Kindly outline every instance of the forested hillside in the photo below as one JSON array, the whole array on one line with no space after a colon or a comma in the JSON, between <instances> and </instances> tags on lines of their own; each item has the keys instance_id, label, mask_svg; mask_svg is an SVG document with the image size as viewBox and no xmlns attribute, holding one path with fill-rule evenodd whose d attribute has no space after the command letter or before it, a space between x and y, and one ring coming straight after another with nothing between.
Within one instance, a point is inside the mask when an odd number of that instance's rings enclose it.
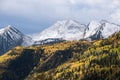
<instances>
[{"instance_id":1,"label":"forested hillside","mask_svg":"<svg viewBox=\"0 0 120 80\"><path fill-rule=\"evenodd\" d=\"M108 38L106 39L97 40L93 41L79 40L81 41L65 41L63 42L50 45L42 45L26 47L21 47L19 46L9 51L0 57L0 80L120 80L120 36L120 32L114 34Z\"/></svg>"}]
</instances>

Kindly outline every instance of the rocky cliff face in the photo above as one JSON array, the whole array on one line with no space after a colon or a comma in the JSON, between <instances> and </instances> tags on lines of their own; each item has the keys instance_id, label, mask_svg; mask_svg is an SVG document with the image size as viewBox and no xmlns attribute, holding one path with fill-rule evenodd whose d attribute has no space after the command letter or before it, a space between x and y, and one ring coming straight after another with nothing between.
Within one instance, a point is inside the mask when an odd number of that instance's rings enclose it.
<instances>
[{"instance_id":1,"label":"rocky cliff face","mask_svg":"<svg viewBox=\"0 0 120 80\"><path fill-rule=\"evenodd\" d=\"M23 40L23 35L20 31L13 27L9 26L6 27L2 29L0 29L0 54L1 54L12 48L22 44Z\"/></svg>"}]
</instances>

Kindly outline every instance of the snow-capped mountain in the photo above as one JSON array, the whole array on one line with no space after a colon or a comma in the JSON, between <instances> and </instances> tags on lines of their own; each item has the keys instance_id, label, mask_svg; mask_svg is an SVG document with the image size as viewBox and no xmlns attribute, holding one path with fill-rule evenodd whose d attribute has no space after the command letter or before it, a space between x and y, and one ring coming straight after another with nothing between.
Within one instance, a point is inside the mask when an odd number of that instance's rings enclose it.
<instances>
[{"instance_id":1,"label":"snow-capped mountain","mask_svg":"<svg viewBox=\"0 0 120 80\"><path fill-rule=\"evenodd\" d=\"M88 38L96 34L97 34L97 33L99 30L101 26L101 24L99 22L95 21L91 21L86 28L84 38Z\"/></svg>"},{"instance_id":2,"label":"snow-capped mountain","mask_svg":"<svg viewBox=\"0 0 120 80\"><path fill-rule=\"evenodd\" d=\"M91 21L86 29L84 38L90 38L94 40L95 39L106 38L113 34L114 33L120 31L120 26L116 24L108 22L108 21L103 20L99 22L95 21Z\"/></svg>"},{"instance_id":3,"label":"snow-capped mountain","mask_svg":"<svg viewBox=\"0 0 120 80\"><path fill-rule=\"evenodd\" d=\"M72 40L87 39L91 39L93 40L102 38L106 38L113 34L114 33L120 31L120 26L113 23L111 23L107 21L103 20L99 22L95 21L91 21L88 25L88 26L83 25L77 22L78 21L70 20L64 20L62 21L58 21L53 25L50 27L46 29L40 33L32 35L33 40L37 41L46 39L51 38L61 38L65 40Z\"/></svg>"},{"instance_id":4,"label":"snow-capped mountain","mask_svg":"<svg viewBox=\"0 0 120 80\"><path fill-rule=\"evenodd\" d=\"M0 29L0 54L1 54L12 48L17 47L15 46L20 46L22 44L27 45L29 44L25 42L26 40L25 41L26 37L27 36L25 36L18 30L16 28L9 25L10 26L8 26L4 28ZM31 39L29 38L27 37L27 39ZM30 41L31 40L27 41L30 42Z\"/></svg>"},{"instance_id":5,"label":"snow-capped mountain","mask_svg":"<svg viewBox=\"0 0 120 80\"><path fill-rule=\"evenodd\" d=\"M67 40L78 40L83 38L83 34L86 27L86 26L81 24L76 21L72 20L64 20L62 21L57 21L55 24L48 28L43 31L42 32L35 35L33 36L32 34L32 37L35 41L42 40L50 38L61 38Z\"/></svg>"},{"instance_id":6,"label":"snow-capped mountain","mask_svg":"<svg viewBox=\"0 0 120 80\"><path fill-rule=\"evenodd\" d=\"M106 38L113 34L114 33L120 31L120 26L116 24L108 22L108 21L103 20L99 22L95 21L91 21L87 26L79 23L77 21L73 20L64 20L62 21L57 21L55 24L44 30L40 33L32 35L31 36L31 37L26 36L20 32L20 31L13 27L9 26L6 27L2 29L0 29L0 54L4 53L5 52L10 49L20 45L21 46L26 46L33 45L55 43L60 42L64 40L73 40L88 39L93 40L97 39Z\"/></svg>"},{"instance_id":7,"label":"snow-capped mountain","mask_svg":"<svg viewBox=\"0 0 120 80\"><path fill-rule=\"evenodd\" d=\"M23 36L22 38L23 34L15 28L10 26L10 25L2 29L0 29L0 54L1 54L12 48L16 46L21 45L21 44L23 41Z\"/></svg>"}]
</instances>

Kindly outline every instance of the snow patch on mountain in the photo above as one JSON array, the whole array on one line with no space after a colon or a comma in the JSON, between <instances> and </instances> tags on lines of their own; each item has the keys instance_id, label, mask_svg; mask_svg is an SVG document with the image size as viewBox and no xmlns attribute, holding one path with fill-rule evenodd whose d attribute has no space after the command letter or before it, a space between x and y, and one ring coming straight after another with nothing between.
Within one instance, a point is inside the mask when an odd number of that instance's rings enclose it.
<instances>
[{"instance_id":1,"label":"snow patch on mountain","mask_svg":"<svg viewBox=\"0 0 120 80\"><path fill-rule=\"evenodd\" d=\"M32 38L26 36L14 27L9 25L7 27L0 29L0 54L4 53L9 50L17 46L22 46L20 45L25 46L33 45L31 44L35 42L31 42L33 41Z\"/></svg>"},{"instance_id":2,"label":"snow patch on mountain","mask_svg":"<svg viewBox=\"0 0 120 80\"><path fill-rule=\"evenodd\" d=\"M65 20L61 21L58 21L53 25L50 27L46 29L40 33L36 35L32 36L32 37L35 41L40 40L42 40L50 38L61 38L67 40L78 40L82 38L83 38L83 34L86 27L86 26L81 24L76 21L72 20Z\"/></svg>"},{"instance_id":3,"label":"snow patch on mountain","mask_svg":"<svg viewBox=\"0 0 120 80\"><path fill-rule=\"evenodd\" d=\"M82 39L93 40L104 38L106 38L115 33L116 32L120 31L120 25L119 25L103 20L99 22L95 21L91 21L87 26L79 23L80 22L78 22L74 20L64 20L62 21L58 21L53 25L44 30L40 33L34 34L30 36L27 36L23 34L18 30L14 27L10 26L10 25L4 28L0 29L0 54L1 54L12 48L16 47L17 46L27 46L34 45L45 44L60 42L63 40L78 40Z\"/></svg>"},{"instance_id":4,"label":"snow patch on mountain","mask_svg":"<svg viewBox=\"0 0 120 80\"><path fill-rule=\"evenodd\" d=\"M91 21L88 25L88 26L85 31L85 35L84 38L87 38L95 34L96 34L96 32L100 29L101 25L99 22L95 21Z\"/></svg>"},{"instance_id":5,"label":"snow patch on mountain","mask_svg":"<svg viewBox=\"0 0 120 80\"><path fill-rule=\"evenodd\" d=\"M120 31L120 26L113 23L111 23L105 20L99 21L101 22L96 21L92 21L86 26L77 22L78 21L72 20L64 20L62 21L58 21L53 25L50 27L46 29L40 33L32 35L33 40L37 41L46 39L51 38L61 38L65 40L75 40L84 39L88 39L88 38L92 40L103 38L107 38L108 37L114 33Z\"/></svg>"},{"instance_id":6,"label":"snow patch on mountain","mask_svg":"<svg viewBox=\"0 0 120 80\"><path fill-rule=\"evenodd\" d=\"M106 22L102 22L102 24L101 33L104 38L107 38L114 33L120 31L120 26L112 23Z\"/></svg>"},{"instance_id":7,"label":"snow patch on mountain","mask_svg":"<svg viewBox=\"0 0 120 80\"><path fill-rule=\"evenodd\" d=\"M8 26L4 28L0 29L0 54L4 53L5 52L10 49L19 45L21 45L21 44L23 40L23 34L18 30L16 28L9 25L10 26Z\"/></svg>"}]
</instances>

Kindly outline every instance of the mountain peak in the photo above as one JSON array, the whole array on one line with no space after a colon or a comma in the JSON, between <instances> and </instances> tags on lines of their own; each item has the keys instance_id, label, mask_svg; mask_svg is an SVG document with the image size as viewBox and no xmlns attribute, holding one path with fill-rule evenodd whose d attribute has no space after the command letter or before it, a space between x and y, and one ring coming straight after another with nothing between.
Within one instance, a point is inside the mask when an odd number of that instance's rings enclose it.
<instances>
[{"instance_id":1,"label":"mountain peak","mask_svg":"<svg viewBox=\"0 0 120 80\"><path fill-rule=\"evenodd\" d=\"M14 26L9 25L7 26L5 27L7 28L12 28Z\"/></svg>"},{"instance_id":2,"label":"mountain peak","mask_svg":"<svg viewBox=\"0 0 120 80\"><path fill-rule=\"evenodd\" d=\"M87 38L95 34L99 29L101 25L98 21L91 21L88 25L86 31L85 30L85 34L84 38Z\"/></svg>"},{"instance_id":3,"label":"mountain peak","mask_svg":"<svg viewBox=\"0 0 120 80\"><path fill-rule=\"evenodd\" d=\"M110 22L106 20L101 20L100 23L103 24L108 24L120 26L120 25Z\"/></svg>"},{"instance_id":4,"label":"mountain peak","mask_svg":"<svg viewBox=\"0 0 120 80\"><path fill-rule=\"evenodd\" d=\"M98 27L100 24L100 22L94 20L90 22L89 21L88 27L91 28Z\"/></svg>"},{"instance_id":5,"label":"mountain peak","mask_svg":"<svg viewBox=\"0 0 120 80\"><path fill-rule=\"evenodd\" d=\"M58 21L53 25L49 27L36 36L37 35L33 36L32 36L34 40L43 40L49 38L61 38L67 40L75 40L73 39L78 40L81 38L86 26L81 24L74 20L61 20L63 21Z\"/></svg>"},{"instance_id":6,"label":"mountain peak","mask_svg":"<svg viewBox=\"0 0 120 80\"><path fill-rule=\"evenodd\" d=\"M86 33L85 38L88 38L89 37L93 39L106 38L107 38L114 33L120 31L120 26L113 23L109 22L106 20L102 20L99 22L93 21L89 23L88 28L87 30L86 28Z\"/></svg>"},{"instance_id":7,"label":"mountain peak","mask_svg":"<svg viewBox=\"0 0 120 80\"><path fill-rule=\"evenodd\" d=\"M16 29L14 26L10 25L9 25L4 28L5 30Z\"/></svg>"},{"instance_id":8,"label":"mountain peak","mask_svg":"<svg viewBox=\"0 0 120 80\"><path fill-rule=\"evenodd\" d=\"M21 44L23 40L23 35L20 31L13 27L9 25L1 29L0 30L0 52L1 50L0 54L1 54L12 48Z\"/></svg>"},{"instance_id":9,"label":"mountain peak","mask_svg":"<svg viewBox=\"0 0 120 80\"><path fill-rule=\"evenodd\" d=\"M14 27L10 25L9 25L1 29L0 30L0 34L3 34L8 32L12 30L12 31L17 32L18 30Z\"/></svg>"},{"instance_id":10,"label":"mountain peak","mask_svg":"<svg viewBox=\"0 0 120 80\"><path fill-rule=\"evenodd\" d=\"M65 20L57 21L53 26L59 27L57 26L62 27L68 27L72 25L74 25L79 26L80 24L80 23L74 20L68 19L70 20Z\"/></svg>"}]
</instances>

